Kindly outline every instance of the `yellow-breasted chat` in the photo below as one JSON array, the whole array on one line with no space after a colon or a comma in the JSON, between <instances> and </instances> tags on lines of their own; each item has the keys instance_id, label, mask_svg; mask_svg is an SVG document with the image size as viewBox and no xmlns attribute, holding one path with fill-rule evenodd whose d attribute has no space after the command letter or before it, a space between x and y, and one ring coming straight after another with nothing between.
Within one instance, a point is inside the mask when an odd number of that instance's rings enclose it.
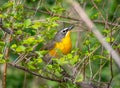
<instances>
[{"instance_id":1,"label":"yellow-breasted chat","mask_svg":"<svg viewBox=\"0 0 120 88\"><path fill-rule=\"evenodd\" d=\"M71 51L72 45L71 37L70 36L70 32L73 28L74 27L72 24L72 26L65 28L57 32L54 38L54 39L47 43L42 47L42 50L48 50L48 54L46 54L43 58L44 61L48 63L51 59L53 57L58 57L59 55L59 54L61 51L62 54L67 54ZM59 51L60 51L59 53L58 51Z\"/></svg>"}]
</instances>

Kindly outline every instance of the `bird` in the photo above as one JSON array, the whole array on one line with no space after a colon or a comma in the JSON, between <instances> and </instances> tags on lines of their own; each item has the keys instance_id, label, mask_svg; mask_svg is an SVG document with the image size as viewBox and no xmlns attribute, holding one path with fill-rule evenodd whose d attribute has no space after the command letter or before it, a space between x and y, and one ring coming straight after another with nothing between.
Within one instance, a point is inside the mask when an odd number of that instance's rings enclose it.
<instances>
[{"instance_id":1,"label":"bird","mask_svg":"<svg viewBox=\"0 0 120 88\"><path fill-rule=\"evenodd\" d=\"M59 57L60 52L61 53L65 55L69 53L70 53L72 46L72 42L71 38L70 34L71 36L71 31L74 27L74 25L67 27L60 30L56 33L54 38L52 38L54 39L50 41L44 45L41 49L44 50L48 50L48 52L45 56L44 54L43 61L47 63L49 62L50 64L51 58L56 57L56 58Z\"/></svg>"}]
</instances>

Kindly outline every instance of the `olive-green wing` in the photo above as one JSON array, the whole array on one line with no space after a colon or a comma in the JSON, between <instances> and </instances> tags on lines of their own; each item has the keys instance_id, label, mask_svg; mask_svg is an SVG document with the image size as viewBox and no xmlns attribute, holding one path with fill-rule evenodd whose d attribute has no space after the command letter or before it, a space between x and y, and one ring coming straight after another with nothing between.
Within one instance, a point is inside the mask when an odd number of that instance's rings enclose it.
<instances>
[{"instance_id":1,"label":"olive-green wing","mask_svg":"<svg viewBox=\"0 0 120 88\"><path fill-rule=\"evenodd\" d=\"M50 49L54 48L55 44L55 41L50 41L44 45L41 49L42 50L52 50Z\"/></svg>"}]
</instances>

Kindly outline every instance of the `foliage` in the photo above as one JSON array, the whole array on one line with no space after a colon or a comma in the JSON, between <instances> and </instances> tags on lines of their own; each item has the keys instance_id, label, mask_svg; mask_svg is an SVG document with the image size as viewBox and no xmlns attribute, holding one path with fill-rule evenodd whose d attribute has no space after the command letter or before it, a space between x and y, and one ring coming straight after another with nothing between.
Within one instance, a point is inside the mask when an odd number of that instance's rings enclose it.
<instances>
[{"instance_id":1,"label":"foliage","mask_svg":"<svg viewBox=\"0 0 120 88\"><path fill-rule=\"evenodd\" d=\"M0 16L3 20L3 26L10 29L14 34L8 34L2 30L0 32L0 64L5 64L6 62L13 63L20 66L24 67L24 68L49 79L49 80L42 79L38 79L33 75L26 74L26 72L16 71L16 69L8 67L7 82L7 88L19 87L14 84L18 84L20 88L26 86L26 88L32 88L35 86L38 88L49 88L47 87L56 88L78 88L77 82L90 81L96 81L97 83L108 82L112 78L111 74L114 73L113 81L111 85L114 88L118 88L120 84L116 84L120 80L120 76L117 68L114 62L111 63L111 57L108 53L99 42L92 32L87 30L88 28L82 22L79 28L79 22L77 17L75 11L70 9L71 7L65 1L61 0L26 0L26 2L18 1L12 0L14 1L6 1L0 8ZM86 11L91 20L95 23L100 32L106 37L106 41L110 43L114 49L120 52L119 27L119 11L117 11L119 7L116 0L111 1L107 4L107 1L97 0L88 1L86 0L78 0L78 3L82 5ZM46 43L54 38L56 32L61 29L65 26L65 27L72 24L76 25L74 32L71 37L72 37L73 48L70 54L65 55L61 54L62 57L58 58L52 58L53 62L52 64L46 64L42 58L49 52L46 50L40 50ZM9 48L9 58L6 59L5 50L6 52L6 47ZM73 73L71 73L71 67L76 72L73 77L69 78ZM50 80L50 78L57 80L64 80L63 82L59 82ZM75 30L80 31L81 29L85 31L77 33ZM113 70L109 69L112 64ZM109 9L109 3L112 5ZM64 73L65 69L67 70L65 75ZM63 67L67 65L67 68ZM24 84L23 82L24 79Z\"/></svg>"}]
</instances>

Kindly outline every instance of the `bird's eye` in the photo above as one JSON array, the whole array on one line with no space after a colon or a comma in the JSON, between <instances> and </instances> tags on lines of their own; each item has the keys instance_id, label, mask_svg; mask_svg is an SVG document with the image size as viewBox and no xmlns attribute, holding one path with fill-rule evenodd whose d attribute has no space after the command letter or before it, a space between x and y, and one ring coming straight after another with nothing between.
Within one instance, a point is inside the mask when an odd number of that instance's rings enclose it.
<instances>
[{"instance_id":1,"label":"bird's eye","mask_svg":"<svg viewBox=\"0 0 120 88\"><path fill-rule=\"evenodd\" d=\"M66 32L64 29L63 32Z\"/></svg>"}]
</instances>

